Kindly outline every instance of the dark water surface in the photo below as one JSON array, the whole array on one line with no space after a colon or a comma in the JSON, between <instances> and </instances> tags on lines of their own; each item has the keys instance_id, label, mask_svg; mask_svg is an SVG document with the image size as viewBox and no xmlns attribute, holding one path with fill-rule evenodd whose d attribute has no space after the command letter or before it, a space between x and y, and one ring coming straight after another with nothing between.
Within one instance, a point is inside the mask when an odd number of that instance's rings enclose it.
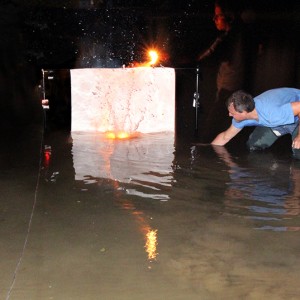
<instances>
[{"instance_id":1,"label":"dark water surface","mask_svg":"<svg viewBox=\"0 0 300 300\"><path fill-rule=\"evenodd\" d=\"M51 132L45 135L42 141L42 130L32 130L23 137L17 134L10 137L1 149L0 253L1 259L0 299L140 299L299 299L300 291L299 235L300 231L300 165L287 154L279 155L272 153L249 153L228 148L195 145L188 141L177 141L170 133L146 134L134 139L119 141L108 140L100 134L85 133Z\"/></svg>"}]
</instances>

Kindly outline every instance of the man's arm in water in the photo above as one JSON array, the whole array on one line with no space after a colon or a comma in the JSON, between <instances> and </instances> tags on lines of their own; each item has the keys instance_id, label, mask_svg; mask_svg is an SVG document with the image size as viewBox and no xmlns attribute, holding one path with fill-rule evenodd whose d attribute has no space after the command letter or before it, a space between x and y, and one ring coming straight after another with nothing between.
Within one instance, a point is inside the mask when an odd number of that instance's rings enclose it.
<instances>
[{"instance_id":1,"label":"man's arm in water","mask_svg":"<svg viewBox=\"0 0 300 300\"><path fill-rule=\"evenodd\" d=\"M217 135L213 141L211 143L212 145L223 146L226 144L235 136L242 130L238 128L237 128L232 125L228 128L228 129L224 131Z\"/></svg>"}]
</instances>

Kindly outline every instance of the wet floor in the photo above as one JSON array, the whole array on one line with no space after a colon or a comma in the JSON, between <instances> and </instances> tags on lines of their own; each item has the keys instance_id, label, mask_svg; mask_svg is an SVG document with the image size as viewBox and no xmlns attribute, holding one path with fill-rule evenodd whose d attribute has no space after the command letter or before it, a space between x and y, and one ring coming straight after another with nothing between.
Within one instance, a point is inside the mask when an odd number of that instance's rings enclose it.
<instances>
[{"instance_id":1,"label":"wet floor","mask_svg":"<svg viewBox=\"0 0 300 300\"><path fill-rule=\"evenodd\" d=\"M300 217L300 164L292 160L289 153L252 153L232 147L227 148L196 145L191 141L174 139L173 134L164 133L143 135L137 138L123 141L107 140L101 135L55 131L43 135L41 128L32 128L24 133L16 132L6 137L0 151L1 164L0 239L1 269L0 298L13 300L36 299L110 299L114 300L157 299L213 300L220 299L300 299L300 263L299 259Z\"/></svg>"}]
</instances>

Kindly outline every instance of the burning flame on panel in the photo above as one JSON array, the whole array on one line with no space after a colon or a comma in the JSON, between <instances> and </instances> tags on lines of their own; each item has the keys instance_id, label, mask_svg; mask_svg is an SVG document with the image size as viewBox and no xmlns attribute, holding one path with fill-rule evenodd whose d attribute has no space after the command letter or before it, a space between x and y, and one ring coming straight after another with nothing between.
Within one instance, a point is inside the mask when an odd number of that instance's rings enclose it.
<instances>
[{"instance_id":1,"label":"burning flame on panel","mask_svg":"<svg viewBox=\"0 0 300 300\"><path fill-rule=\"evenodd\" d=\"M158 55L157 51L153 50L151 50L148 52L150 59L151 59L149 63L151 67L152 66L155 65L158 61L159 56Z\"/></svg>"},{"instance_id":2,"label":"burning flame on panel","mask_svg":"<svg viewBox=\"0 0 300 300\"><path fill-rule=\"evenodd\" d=\"M153 67L157 66L160 62L164 60L164 56L163 53L159 53L161 52L156 49L152 48L147 50L147 55L148 61L140 63L138 62L134 62L129 65L129 67Z\"/></svg>"}]
</instances>

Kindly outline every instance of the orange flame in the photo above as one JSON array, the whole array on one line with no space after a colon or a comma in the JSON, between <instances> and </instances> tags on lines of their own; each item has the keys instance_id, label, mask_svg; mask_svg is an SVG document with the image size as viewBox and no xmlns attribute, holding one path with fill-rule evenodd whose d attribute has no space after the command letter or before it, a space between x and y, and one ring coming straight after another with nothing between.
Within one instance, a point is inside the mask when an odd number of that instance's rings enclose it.
<instances>
[{"instance_id":1,"label":"orange flame","mask_svg":"<svg viewBox=\"0 0 300 300\"><path fill-rule=\"evenodd\" d=\"M134 62L128 67L152 67L159 63L159 62L161 59L161 55L158 50L152 48L147 51L147 54L149 58L149 61L142 63Z\"/></svg>"},{"instance_id":2,"label":"orange flame","mask_svg":"<svg viewBox=\"0 0 300 300\"><path fill-rule=\"evenodd\" d=\"M148 54L150 58L150 59L149 65L151 66L155 65L158 61L159 57L158 52L155 50L149 50Z\"/></svg>"}]
</instances>

